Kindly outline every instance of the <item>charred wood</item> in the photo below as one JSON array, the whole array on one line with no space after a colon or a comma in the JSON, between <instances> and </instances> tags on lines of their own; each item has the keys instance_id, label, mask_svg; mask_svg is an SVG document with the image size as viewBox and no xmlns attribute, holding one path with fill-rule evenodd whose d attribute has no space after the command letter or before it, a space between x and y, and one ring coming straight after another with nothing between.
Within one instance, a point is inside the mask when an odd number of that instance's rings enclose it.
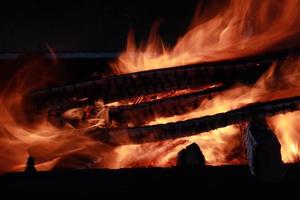
<instances>
[{"instance_id":1,"label":"charred wood","mask_svg":"<svg viewBox=\"0 0 300 200\"><path fill-rule=\"evenodd\" d=\"M136 126L146 124L152 120L156 117L169 117L186 113L191 111L199 107L201 103L204 99L211 98L220 92L230 87L230 85L226 85L217 87L205 90L198 92L187 94L173 97L161 99L149 102L145 102L137 104L115 107L109 108L109 117L110 121L116 122L120 125L125 125L130 124Z\"/></svg>"},{"instance_id":2,"label":"charred wood","mask_svg":"<svg viewBox=\"0 0 300 200\"><path fill-rule=\"evenodd\" d=\"M248 160L251 174L256 178L261 181L270 182L278 182L282 180L284 176L284 171L283 162L281 156L281 146L278 140L275 135L272 131L268 126L266 120L262 117L257 117L250 121L246 130L246 143Z\"/></svg>"},{"instance_id":3,"label":"charred wood","mask_svg":"<svg viewBox=\"0 0 300 200\"><path fill-rule=\"evenodd\" d=\"M75 108L81 107L89 105L93 105L94 103L94 101L90 101L87 97L86 99L75 101L77 100L73 100L57 103L50 107L50 109L48 111L49 115L51 112L52 114L57 113L55 114L60 114L70 109Z\"/></svg>"},{"instance_id":4,"label":"charred wood","mask_svg":"<svg viewBox=\"0 0 300 200\"><path fill-rule=\"evenodd\" d=\"M103 129L99 128L89 131L87 134L94 138L103 142L117 145L130 144L136 144L180 138L194 135L230 125L243 122L250 120L257 115L271 116L287 112L295 111L300 109L300 96L288 98L270 101L262 103L256 103L223 113L197 118L179 122L147 126L143 126L124 129L122 128Z\"/></svg>"},{"instance_id":5,"label":"charred wood","mask_svg":"<svg viewBox=\"0 0 300 200\"><path fill-rule=\"evenodd\" d=\"M196 143L192 143L192 144L183 149L178 153L177 158L177 166L182 167L203 167L205 164L205 158L200 148Z\"/></svg>"},{"instance_id":6,"label":"charred wood","mask_svg":"<svg viewBox=\"0 0 300 200\"><path fill-rule=\"evenodd\" d=\"M57 127L62 127L69 121L70 123L70 120L66 120L63 116L63 113L71 109L78 108L89 105L93 105L94 103L93 101L89 101L89 99L83 99L85 100L75 101L74 100L68 101L62 101L53 105L48 111L47 120L53 125ZM75 124L71 122L71 124L72 124L74 125Z\"/></svg>"},{"instance_id":7,"label":"charred wood","mask_svg":"<svg viewBox=\"0 0 300 200\"><path fill-rule=\"evenodd\" d=\"M234 80L239 80L248 82L252 79L257 79L272 63L275 59L265 59L267 60L253 61L233 61L199 64L190 65L178 67L147 71L128 74L116 75L105 78L74 84L39 90L33 92L28 95L27 101L31 101L35 108L38 110L45 108L53 101L64 98L77 98L75 99L88 98L91 100L101 99L106 103L107 103L139 96L169 91L176 89L180 89L191 88L207 84L211 84L223 82L231 82Z\"/></svg>"}]
</instances>

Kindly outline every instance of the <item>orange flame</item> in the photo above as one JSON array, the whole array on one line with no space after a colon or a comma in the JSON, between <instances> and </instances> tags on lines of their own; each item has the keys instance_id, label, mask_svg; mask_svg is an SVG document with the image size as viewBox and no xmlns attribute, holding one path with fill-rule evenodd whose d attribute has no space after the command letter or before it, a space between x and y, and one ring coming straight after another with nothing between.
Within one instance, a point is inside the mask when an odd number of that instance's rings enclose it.
<instances>
[{"instance_id":1,"label":"orange flame","mask_svg":"<svg viewBox=\"0 0 300 200\"><path fill-rule=\"evenodd\" d=\"M210 100L208 99L202 102L198 109L183 115L166 118L157 118L148 124L161 124L191 119L223 112L238 108L248 104L260 101L262 102L275 99L296 96L300 93L300 59L294 59L290 58L282 65L279 72L277 70L276 78L274 78L276 66L275 64L260 78L254 86L247 86L239 84L229 90L227 90ZM205 156L207 164L214 165L245 163L246 159L244 154L243 139L239 125L232 125L202 134L186 138L185 146L194 142L198 143ZM280 141L282 146L282 156L284 162L293 162L297 161L300 154L298 147L300 140L298 133L300 127L296 124L300 112L295 112L268 118L268 122ZM121 150L120 155L124 156L124 160L131 162L131 159L128 160L128 151L135 154L142 149L147 152L146 146L140 145L121 146L118 150ZM172 163L166 162L162 166ZM178 140L170 141L176 143ZM179 152L174 149L174 152Z\"/></svg>"},{"instance_id":2,"label":"orange flame","mask_svg":"<svg viewBox=\"0 0 300 200\"><path fill-rule=\"evenodd\" d=\"M271 48L285 48L295 44L290 43L282 45L283 41L300 33L300 27L299 19L300 15L299 10L300 6L298 0L289 0L282 2L274 0L257 1L245 0L246 1L231 0L228 6L214 17L203 23L202 20L206 16L195 17L192 28L183 36L179 39L174 47L166 47L161 41L157 34L157 24L152 30L147 43L138 47L135 43L134 37L132 32L129 33L126 51L122 53L117 61L110 65L116 73L126 73L156 69L209 61L228 59L252 55L262 52Z\"/></svg>"},{"instance_id":3,"label":"orange flame","mask_svg":"<svg viewBox=\"0 0 300 200\"><path fill-rule=\"evenodd\" d=\"M184 36L179 39L174 47L166 47L161 41L157 34L157 25L154 26L147 43L137 47L133 33L129 33L126 50L122 53L117 61L111 64L112 69L118 74L157 69L203 62L230 59L248 56L268 51L273 51L288 48L299 45L299 25L298 19L300 15L300 2L296 0L289 0L282 2L271 0L257 2L248 0L244 1L231 0L226 8L207 21L203 20L206 16L195 17L190 30ZM299 95L299 61L291 59L285 63L276 79L274 71L275 65L252 87L237 85L232 89L221 94L210 100L204 101L195 111L183 115L166 118L157 118L149 124L158 124L179 121L228 111L254 102ZM241 148L240 130L238 126L230 126L186 139L191 142L196 142L201 146L208 164L218 165L223 164L230 164L245 162ZM293 116L296 122L298 112L281 115L267 119L282 143L282 154L284 162L292 162L297 160L299 155L297 138L297 126L289 116ZM146 147L138 145L132 145L135 147L121 147L121 155L129 162L127 150L132 148L131 153Z\"/></svg>"},{"instance_id":4,"label":"orange flame","mask_svg":"<svg viewBox=\"0 0 300 200\"><path fill-rule=\"evenodd\" d=\"M12 80L8 87L1 92L0 103L0 172L23 170L28 154L36 158L38 170L49 170L57 167L74 168L104 167L113 168L143 166L171 166L175 164L175 158L178 151L192 142L196 142L200 145L208 164L216 165L245 163L246 159L243 152L242 136L238 124L195 136L176 140L138 145L132 145L113 147L94 140L82 134L91 126L100 126L106 115L100 113L85 126L81 126L77 129L71 126L58 128L49 123L43 113L39 116L39 120L29 120L30 113L22 113L22 101L26 92L37 86L41 86L41 80L51 78L47 72L43 77L41 73L31 74L37 70L25 69ZM243 1L231 0L229 4L215 16L205 21L197 18L190 30L182 37L178 41L174 47L165 47L160 41L154 30L150 35L148 43L139 47L133 42L133 35L129 34L127 49L112 66L113 70L117 73L125 73L163 68L207 61L230 59L256 54L270 50L289 48L298 44L294 42L299 33L300 2L296 0L276 1L277 0L253 1L247 0ZM299 95L300 87L299 71L300 67L300 60L291 58L285 62L281 68L276 68L276 62L272 67L253 87L237 84L231 89L201 103L198 109L183 115L166 118L157 118L149 124L156 124L189 119L206 115L223 112L255 102ZM300 154L299 150L300 138L298 134L300 128L297 124L299 111L269 118L268 122L280 140L282 147L282 154L284 162L294 162L298 160ZM32 81L32 77L41 77L39 80ZM66 114L75 114L71 112Z\"/></svg>"}]
</instances>

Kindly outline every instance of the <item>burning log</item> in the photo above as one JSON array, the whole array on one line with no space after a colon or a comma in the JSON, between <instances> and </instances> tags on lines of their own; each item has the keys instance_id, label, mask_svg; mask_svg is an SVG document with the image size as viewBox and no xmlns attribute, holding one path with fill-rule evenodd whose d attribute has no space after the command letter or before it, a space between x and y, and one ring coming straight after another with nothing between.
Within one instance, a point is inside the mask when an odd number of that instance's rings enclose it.
<instances>
[{"instance_id":1,"label":"burning log","mask_svg":"<svg viewBox=\"0 0 300 200\"><path fill-rule=\"evenodd\" d=\"M130 144L136 144L180 138L194 135L230 125L243 122L250 120L258 114L266 116L272 116L277 114L299 110L300 108L300 96L288 98L270 101L262 103L256 103L223 113L183 121L172 123L162 124L150 126L135 127L126 129L118 128L114 128L110 129L106 128L103 129L99 128L92 130L87 133L92 137L103 142L117 145Z\"/></svg>"},{"instance_id":2,"label":"burning log","mask_svg":"<svg viewBox=\"0 0 300 200\"><path fill-rule=\"evenodd\" d=\"M145 102L137 104L115 107L109 109L109 119L118 123L119 124L127 124L129 123L135 126L146 124L152 120L156 117L168 117L183 114L191 111L199 107L200 103L207 98L211 98L220 92L223 91L229 87L229 85L225 85L223 86L217 87L198 92L193 93L179 96L161 99L149 102Z\"/></svg>"},{"instance_id":3,"label":"burning log","mask_svg":"<svg viewBox=\"0 0 300 200\"><path fill-rule=\"evenodd\" d=\"M53 108L48 111L48 115L47 118L49 122L57 127L62 127L66 124L68 120L67 120L63 117L63 113L72 109L79 108L83 106L89 105L93 105L95 103L88 100L89 99L85 99L80 101L71 103L68 102L55 105Z\"/></svg>"},{"instance_id":4,"label":"burning log","mask_svg":"<svg viewBox=\"0 0 300 200\"><path fill-rule=\"evenodd\" d=\"M177 166L183 167L188 166L194 166L203 167L205 164L205 158L200 148L196 143L192 143L192 144L188 146L184 149L179 152L177 158Z\"/></svg>"},{"instance_id":5,"label":"burning log","mask_svg":"<svg viewBox=\"0 0 300 200\"><path fill-rule=\"evenodd\" d=\"M232 82L232 80L246 80L257 79L272 63L274 59L268 59L255 62L236 61L201 64L197 64L185 66L147 71L128 74L116 75L105 78L69 85L35 91L28 95L28 101L31 101L37 110L41 109L48 106L50 100L54 100L66 98L74 98L78 99L87 98L90 100L102 99L106 103L107 103L139 96L169 91L176 89L182 89L191 88L207 84L211 84L223 82Z\"/></svg>"},{"instance_id":6,"label":"burning log","mask_svg":"<svg viewBox=\"0 0 300 200\"><path fill-rule=\"evenodd\" d=\"M281 181L284 176L283 163L281 156L281 146L278 140L275 135L272 131L268 126L266 120L258 115L258 116L250 121L246 131L246 140L247 152L250 170L251 174L258 179L263 181L272 182L277 182Z\"/></svg>"},{"instance_id":7,"label":"burning log","mask_svg":"<svg viewBox=\"0 0 300 200\"><path fill-rule=\"evenodd\" d=\"M52 106L50 110L48 111L49 115L50 113L54 114L60 114L70 109L81 107L88 105L93 105L94 103L94 101L90 101L87 97L86 99L84 99L77 101L72 100L59 103L56 104Z\"/></svg>"}]
</instances>

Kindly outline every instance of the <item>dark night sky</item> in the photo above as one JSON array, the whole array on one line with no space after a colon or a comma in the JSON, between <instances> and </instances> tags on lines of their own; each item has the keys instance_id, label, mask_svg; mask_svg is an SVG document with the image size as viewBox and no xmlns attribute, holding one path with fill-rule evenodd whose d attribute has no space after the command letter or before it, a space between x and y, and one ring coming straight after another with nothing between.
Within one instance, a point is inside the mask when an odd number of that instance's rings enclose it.
<instances>
[{"instance_id":1,"label":"dark night sky","mask_svg":"<svg viewBox=\"0 0 300 200\"><path fill-rule=\"evenodd\" d=\"M145 39L148 32L152 24L157 20L162 20L160 32L164 39L170 44L174 43L178 37L185 32L193 16L194 12L199 0L186 0L182 1L162 0L160 2L152 1L132 1L100 0L91 0L75 2L70 3L65 1L58 2L52 1L23 1L11 0L0 4L0 52L17 52L40 51L46 51L45 45L48 44L55 50L59 52L70 51L86 51L117 52L123 49L126 42L127 34L130 27L135 28L138 39Z\"/></svg>"}]
</instances>

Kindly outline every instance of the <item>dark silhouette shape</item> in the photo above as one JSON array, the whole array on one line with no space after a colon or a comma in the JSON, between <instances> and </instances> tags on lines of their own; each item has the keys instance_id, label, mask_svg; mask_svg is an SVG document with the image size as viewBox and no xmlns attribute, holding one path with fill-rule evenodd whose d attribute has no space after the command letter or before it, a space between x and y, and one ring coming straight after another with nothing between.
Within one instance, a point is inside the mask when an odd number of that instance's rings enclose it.
<instances>
[{"instance_id":1,"label":"dark silhouette shape","mask_svg":"<svg viewBox=\"0 0 300 200\"><path fill-rule=\"evenodd\" d=\"M177 158L177 166L184 167L190 166L199 167L203 167L205 164L205 158L200 148L196 143L192 143L192 144L188 146L184 149L179 152Z\"/></svg>"},{"instance_id":2,"label":"dark silhouette shape","mask_svg":"<svg viewBox=\"0 0 300 200\"><path fill-rule=\"evenodd\" d=\"M268 125L266 120L263 115L259 115L250 120L248 126L246 130L246 138L247 154L251 175L255 177L258 180L266 182L281 182L285 175L285 171L281 155L281 146L276 136Z\"/></svg>"},{"instance_id":3,"label":"dark silhouette shape","mask_svg":"<svg viewBox=\"0 0 300 200\"><path fill-rule=\"evenodd\" d=\"M37 171L35 167L35 162L34 158L30 156L30 158L29 156L26 163L25 172L25 173L31 175L36 173Z\"/></svg>"}]
</instances>

